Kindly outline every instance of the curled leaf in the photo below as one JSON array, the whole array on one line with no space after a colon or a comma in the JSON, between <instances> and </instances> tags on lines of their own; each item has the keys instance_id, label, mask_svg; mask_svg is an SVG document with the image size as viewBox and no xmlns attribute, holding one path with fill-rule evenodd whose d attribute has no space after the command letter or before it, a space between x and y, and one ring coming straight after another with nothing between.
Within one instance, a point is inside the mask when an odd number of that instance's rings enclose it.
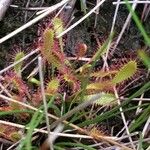
<instances>
[{"instance_id":1,"label":"curled leaf","mask_svg":"<svg viewBox=\"0 0 150 150\"><path fill-rule=\"evenodd\" d=\"M86 54L87 50L87 45L83 43L79 43L76 47L76 56L79 57L77 58L82 57Z\"/></svg>"}]
</instances>

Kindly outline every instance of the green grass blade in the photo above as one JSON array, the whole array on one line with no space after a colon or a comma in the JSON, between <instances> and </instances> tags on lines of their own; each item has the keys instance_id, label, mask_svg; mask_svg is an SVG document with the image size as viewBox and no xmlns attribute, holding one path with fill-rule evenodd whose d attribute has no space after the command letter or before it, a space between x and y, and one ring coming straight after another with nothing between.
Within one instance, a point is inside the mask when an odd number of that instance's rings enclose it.
<instances>
[{"instance_id":1,"label":"green grass blade","mask_svg":"<svg viewBox=\"0 0 150 150\"><path fill-rule=\"evenodd\" d=\"M62 148L59 146L54 145L54 149L57 150L64 150L66 149Z\"/></svg>"},{"instance_id":2,"label":"green grass blade","mask_svg":"<svg viewBox=\"0 0 150 150\"><path fill-rule=\"evenodd\" d=\"M57 143L57 145L62 146L67 146L76 147L80 147L84 149L85 150L96 150L96 149L89 146L85 145L81 143L77 143L67 142L60 142L62 143Z\"/></svg>"},{"instance_id":3,"label":"green grass blade","mask_svg":"<svg viewBox=\"0 0 150 150\"><path fill-rule=\"evenodd\" d=\"M150 69L150 58L146 52L142 50L139 50L138 53L139 56L147 68Z\"/></svg>"},{"instance_id":4,"label":"green grass blade","mask_svg":"<svg viewBox=\"0 0 150 150\"><path fill-rule=\"evenodd\" d=\"M149 118L150 114L150 104L139 117L140 118L136 119L134 123L130 126L129 131L132 132L139 127L145 122L147 122L145 121Z\"/></svg>"}]
</instances>

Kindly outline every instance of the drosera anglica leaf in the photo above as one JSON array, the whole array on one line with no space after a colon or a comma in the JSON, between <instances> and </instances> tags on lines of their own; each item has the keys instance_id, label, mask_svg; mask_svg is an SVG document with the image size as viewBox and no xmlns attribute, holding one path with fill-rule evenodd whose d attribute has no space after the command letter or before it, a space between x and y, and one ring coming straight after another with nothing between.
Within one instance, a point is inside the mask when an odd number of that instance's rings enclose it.
<instances>
[{"instance_id":1,"label":"drosera anglica leaf","mask_svg":"<svg viewBox=\"0 0 150 150\"><path fill-rule=\"evenodd\" d=\"M115 98L116 99L114 94L111 93L101 92L100 93L88 95L84 97L85 101L87 99L93 98L91 97L98 95L101 97L96 101L95 100L94 104L102 106L111 106L116 104Z\"/></svg>"},{"instance_id":2,"label":"drosera anglica leaf","mask_svg":"<svg viewBox=\"0 0 150 150\"><path fill-rule=\"evenodd\" d=\"M47 59L47 55L48 57L51 52L52 54L52 51L51 51L54 45L54 31L52 29L49 29L45 30L45 31L43 35L43 45L41 51L45 58L46 57Z\"/></svg>"},{"instance_id":3,"label":"drosera anglica leaf","mask_svg":"<svg viewBox=\"0 0 150 150\"><path fill-rule=\"evenodd\" d=\"M14 70L17 75L21 77L21 71L23 64L23 62L22 62L18 63L18 64L14 66ZM24 52L21 51L19 52L15 55L14 62L14 63L18 61L24 57L25 56Z\"/></svg>"},{"instance_id":4,"label":"drosera anglica leaf","mask_svg":"<svg viewBox=\"0 0 150 150\"><path fill-rule=\"evenodd\" d=\"M57 36L64 31L63 24L63 22L61 18L55 17L57 18L54 18L52 22L53 22L53 26L56 36Z\"/></svg>"},{"instance_id":5,"label":"drosera anglica leaf","mask_svg":"<svg viewBox=\"0 0 150 150\"><path fill-rule=\"evenodd\" d=\"M56 79L52 79L47 85L46 90L46 94L49 95L55 95L57 93L59 86L60 82L59 79L55 78Z\"/></svg>"},{"instance_id":6,"label":"drosera anglica leaf","mask_svg":"<svg viewBox=\"0 0 150 150\"><path fill-rule=\"evenodd\" d=\"M65 82L69 83L72 87L73 91L78 91L80 88L80 84L77 79L75 75L70 72L69 73L70 70L67 71L69 72L66 72L63 76L63 80L64 78Z\"/></svg>"},{"instance_id":7,"label":"drosera anglica leaf","mask_svg":"<svg viewBox=\"0 0 150 150\"><path fill-rule=\"evenodd\" d=\"M101 96L95 103L97 105L107 106L111 106L116 104L116 98L114 94L110 93L107 93L103 92L102 91Z\"/></svg>"},{"instance_id":8,"label":"drosera anglica leaf","mask_svg":"<svg viewBox=\"0 0 150 150\"><path fill-rule=\"evenodd\" d=\"M94 72L90 74L90 77L102 78L108 76L116 74L118 71L116 70L112 70L111 72L111 70L106 72L101 70L100 71Z\"/></svg>"},{"instance_id":9,"label":"drosera anglica leaf","mask_svg":"<svg viewBox=\"0 0 150 150\"><path fill-rule=\"evenodd\" d=\"M122 82L128 79L134 75L136 73L137 69L137 62L132 60L130 61L123 66L120 70L119 72L118 70L118 72L115 76L112 81L114 84L117 84Z\"/></svg>"},{"instance_id":10,"label":"drosera anglica leaf","mask_svg":"<svg viewBox=\"0 0 150 150\"><path fill-rule=\"evenodd\" d=\"M59 53L59 48L58 44L54 41L54 31L52 29L49 29L45 30L43 37L43 45L41 49L41 52L48 62L49 63L53 65L55 67L60 68L62 65L62 60L60 59L64 59L64 57L62 53L60 51Z\"/></svg>"},{"instance_id":11,"label":"drosera anglica leaf","mask_svg":"<svg viewBox=\"0 0 150 150\"><path fill-rule=\"evenodd\" d=\"M28 93L28 87L26 83L25 85L25 83L22 79L22 78L18 76L15 72L12 72L8 73L5 77L5 79L7 82L12 84L12 89L17 92L20 94L18 95L26 95L24 94Z\"/></svg>"},{"instance_id":12,"label":"drosera anglica leaf","mask_svg":"<svg viewBox=\"0 0 150 150\"><path fill-rule=\"evenodd\" d=\"M92 92L94 93L100 91L111 91L112 90L114 85L113 84L111 81L103 81L99 82L96 82L88 84L86 88L87 92L93 91Z\"/></svg>"},{"instance_id":13,"label":"drosera anglica leaf","mask_svg":"<svg viewBox=\"0 0 150 150\"><path fill-rule=\"evenodd\" d=\"M10 140L14 141L15 142L19 141L22 137L21 133L16 131L17 132L12 132L10 135Z\"/></svg>"},{"instance_id":14,"label":"drosera anglica leaf","mask_svg":"<svg viewBox=\"0 0 150 150\"><path fill-rule=\"evenodd\" d=\"M56 37L57 36L63 32L64 31L63 22L61 18L60 18L57 17L53 19L52 24L53 22L53 26L55 33ZM59 43L61 50L62 52L63 50L63 40L61 36L59 39Z\"/></svg>"}]
</instances>

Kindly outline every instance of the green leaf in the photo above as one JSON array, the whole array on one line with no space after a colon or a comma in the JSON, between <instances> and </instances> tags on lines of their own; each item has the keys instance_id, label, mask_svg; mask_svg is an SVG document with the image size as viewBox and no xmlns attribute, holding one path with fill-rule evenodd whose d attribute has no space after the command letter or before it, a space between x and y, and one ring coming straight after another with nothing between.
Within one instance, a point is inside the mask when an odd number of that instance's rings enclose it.
<instances>
[{"instance_id":1,"label":"green leaf","mask_svg":"<svg viewBox=\"0 0 150 150\"><path fill-rule=\"evenodd\" d=\"M35 78L31 77L33 78L29 78L29 82L33 83L39 86L40 85L40 81Z\"/></svg>"},{"instance_id":2,"label":"green leaf","mask_svg":"<svg viewBox=\"0 0 150 150\"><path fill-rule=\"evenodd\" d=\"M87 13L86 9L87 11L86 1L82 0L80 0L81 9L82 13L83 11L85 15Z\"/></svg>"},{"instance_id":3,"label":"green leaf","mask_svg":"<svg viewBox=\"0 0 150 150\"><path fill-rule=\"evenodd\" d=\"M23 61L21 61L21 62L15 65L14 68L15 71L18 76L21 76L21 70L23 65ZM15 55L14 62L14 63L18 61L24 57L25 56L24 52L19 52Z\"/></svg>"},{"instance_id":4,"label":"green leaf","mask_svg":"<svg viewBox=\"0 0 150 150\"><path fill-rule=\"evenodd\" d=\"M54 18L52 22L53 22L53 25L56 36L57 36L63 32L64 31L62 19L60 18L56 18L58 17Z\"/></svg>"},{"instance_id":5,"label":"green leaf","mask_svg":"<svg viewBox=\"0 0 150 150\"><path fill-rule=\"evenodd\" d=\"M144 150L143 147L143 134L140 132L139 134L140 136L138 144L139 145L138 149L140 150Z\"/></svg>"},{"instance_id":6,"label":"green leaf","mask_svg":"<svg viewBox=\"0 0 150 150\"><path fill-rule=\"evenodd\" d=\"M139 56L145 65L146 66L147 66L149 70L150 68L150 58L146 52L142 50L139 50L138 53Z\"/></svg>"},{"instance_id":7,"label":"green leaf","mask_svg":"<svg viewBox=\"0 0 150 150\"><path fill-rule=\"evenodd\" d=\"M27 150L31 150L32 148L31 149L32 145L31 147L32 136L34 129L39 125L43 118L45 114L43 114L45 113L40 111L42 111L44 106L42 105L43 106L39 106L41 107L37 109L39 110L35 111L35 113L33 115L31 120L28 126L25 126L29 128L28 129L26 137L22 139L18 147L17 146L17 150L21 150L20 149L22 150L24 148ZM47 106L49 107L47 108L49 108L54 100L54 97L52 97L49 102Z\"/></svg>"},{"instance_id":8,"label":"green leaf","mask_svg":"<svg viewBox=\"0 0 150 150\"><path fill-rule=\"evenodd\" d=\"M51 51L54 45L54 31L52 29L48 29L46 30L45 31L43 37L43 46L41 50L41 51L45 58L48 58L49 54L53 52Z\"/></svg>"},{"instance_id":9,"label":"green leaf","mask_svg":"<svg viewBox=\"0 0 150 150\"><path fill-rule=\"evenodd\" d=\"M85 150L97 150L87 145L85 145L81 143L65 142L60 142L62 143L57 143L57 145L63 147L63 146L67 146L71 147L69 146L74 147L80 147L84 149Z\"/></svg>"},{"instance_id":10,"label":"green leaf","mask_svg":"<svg viewBox=\"0 0 150 150\"><path fill-rule=\"evenodd\" d=\"M53 22L54 32L55 30L55 35L57 36L63 32L64 30L63 26L63 22L61 18L56 18L58 17L54 18L52 22ZM63 41L61 36L59 39L59 43L61 50L62 52L63 50Z\"/></svg>"},{"instance_id":11,"label":"green leaf","mask_svg":"<svg viewBox=\"0 0 150 150\"><path fill-rule=\"evenodd\" d=\"M46 94L51 95L55 95L57 92L60 82L57 78L53 79L47 84L46 90Z\"/></svg>"},{"instance_id":12,"label":"green leaf","mask_svg":"<svg viewBox=\"0 0 150 150\"><path fill-rule=\"evenodd\" d=\"M45 31L43 37L43 46L41 50L41 52L48 62L49 63L53 65L53 67L55 67L60 68L62 65L61 58L63 59L64 56L62 52L61 54L57 49L54 49L54 44L56 44L54 40L54 31L52 29L48 29L46 30Z\"/></svg>"},{"instance_id":13,"label":"green leaf","mask_svg":"<svg viewBox=\"0 0 150 150\"><path fill-rule=\"evenodd\" d=\"M101 70L100 71L94 72L90 74L90 77L102 78L108 76L112 75L117 73L117 71L113 70L114 71L110 71L112 70L105 72Z\"/></svg>"},{"instance_id":14,"label":"green leaf","mask_svg":"<svg viewBox=\"0 0 150 150\"><path fill-rule=\"evenodd\" d=\"M139 127L149 118L150 114L150 104L139 117L140 118L136 119L134 123L130 126L129 131L132 132L137 128Z\"/></svg>"},{"instance_id":15,"label":"green leaf","mask_svg":"<svg viewBox=\"0 0 150 150\"><path fill-rule=\"evenodd\" d=\"M129 61L128 63L123 66L113 79L112 82L115 84L122 82L128 79L134 75L136 73L137 69L137 65L136 61Z\"/></svg>"},{"instance_id":16,"label":"green leaf","mask_svg":"<svg viewBox=\"0 0 150 150\"><path fill-rule=\"evenodd\" d=\"M116 104L116 98L114 94L110 93L101 92L101 93L89 95L85 96L85 101L87 99L91 99L92 97L96 95L100 95L100 97L97 101L93 102L97 105L107 106L111 106L115 104Z\"/></svg>"},{"instance_id":17,"label":"green leaf","mask_svg":"<svg viewBox=\"0 0 150 150\"><path fill-rule=\"evenodd\" d=\"M21 134L22 133L20 133L16 131L17 132L12 132L10 135L10 139L15 142L19 141L22 137Z\"/></svg>"},{"instance_id":18,"label":"green leaf","mask_svg":"<svg viewBox=\"0 0 150 150\"><path fill-rule=\"evenodd\" d=\"M112 89L113 85L111 81L104 81L102 82L98 82L92 83L87 85L86 90L89 91L94 91L92 92L97 91L106 91L104 90L108 91Z\"/></svg>"}]
</instances>

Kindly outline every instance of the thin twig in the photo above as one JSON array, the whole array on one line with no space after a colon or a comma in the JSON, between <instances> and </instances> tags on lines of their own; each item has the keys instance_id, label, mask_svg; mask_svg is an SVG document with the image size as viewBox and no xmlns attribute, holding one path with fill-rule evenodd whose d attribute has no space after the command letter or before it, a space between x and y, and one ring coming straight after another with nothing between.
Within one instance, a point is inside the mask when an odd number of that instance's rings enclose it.
<instances>
[{"instance_id":1,"label":"thin twig","mask_svg":"<svg viewBox=\"0 0 150 150\"><path fill-rule=\"evenodd\" d=\"M81 61L90 62L91 60L91 58L81 57L77 58L79 57L67 57L68 60L76 60Z\"/></svg>"},{"instance_id":2,"label":"thin twig","mask_svg":"<svg viewBox=\"0 0 150 150\"><path fill-rule=\"evenodd\" d=\"M12 97L12 96L6 88L7 87L4 87L0 82L0 86L2 90L0 92L1 93L4 91L7 96Z\"/></svg>"},{"instance_id":3,"label":"thin twig","mask_svg":"<svg viewBox=\"0 0 150 150\"><path fill-rule=\"evenodd\" d=\"M20 9L20 10L33 11L43 10L48 8L50 7L28 7L28 8L17 6L19 5L10 5L10 7Z\"/></svg>"},{"instance_id":4,"label":"thin twig","mask_svg":"<svg viewBox=\"0 0 150 150\"><path fill-rule=\"evenodd\" d=\"M129 136L129 140L131 144L133 149L136 150L135 145L134 146L133 141L131 137L130 136L129 128L128 128L126 120L122 107L119 108L121 115L126 131L127 135ZM117 100L119 107L121 104L117 91L115 87L114 88L114 92L116 97L118 101Z\"/></svg>"},{"instance_id":5,"label":"thin twig","mask_svg":"<svg viewBox=\"0 0 150 150\"><path fill-rule=\"evenodd\" d=\"M39 55L37 56L30 61L31 62L26 63L26 65L21 69L21 73L22 72L30 65L36 60L38 60L36 59L40 56Z\"/></svg>"},{"instance_id":6,"label":"thin twig","mask_svg":"<svg viewBox=\"0 0 150 150\"><path fill-rule=\"evenodd\" d=\"M150 115L146 123L145 124L144 129L143 127L142 135L143 137L149 133L150 129Z\"/></svg>"},{"instance_id":7,"label":"thin twig","mask_svg":"<svg viewBox=\"0 0 150 150\"><path fill-rule=\"evenodd\" d=\"M145 22L150 12L150 4L149 7L147 9L145 15L144 20Z\"/></svg>"},{"instance_id":8,"label":"thin twig","mask_svg":"<svg viewBox=\"0 0 150 150\"><path fill-rule=\"evenodd\" d=\"M133 1L128 1L128 3L133 4L150 4L150 1L135 1L137 2ZM126 2L122 1L120 1L119 4L126 4ZM117 5L119 3L117 2L113 2L113 5Z\"/></svg>"},{"instance_id":9,"label":"thin twig","mask_svg":"<svg viewBox=\"0 0 150 150\"><path fill-rule=\"evenodd\" d=\"M46 8L42 10L37 12L36 15L39 15L49 10L51 8L49 7ZM60 11L65 7L67 3L65 3L60 10Z\"/></svg>"},{"instance_id":10,"label":"thin twig","mask_svg":"<svg viewBox=\"0 0 150 150\"><path fill-rule=\"evenodd\" d=\"M2 20L8 8L12 1L13 0L0 0L0 22Z\"/></svg>"},{"instance_id":11,"label":"thin twig","mask_svg":"<svg viewBox=\"0 0 150 150\"><path fill-rule=\"evenodd\" d=\"M12 150L13 147L17 146L20 142L22 140L20 140L18 141L12 145L8 148L6 149L8 150Z\"/></svg>"},{"instance_id":12,"label":"thin twig","mask_svg":"<svg viewBox=\"0 0 150 150\"><path fill-rule=\"evenodd\" d=\"M41 93L43 101L44 106L44 110L46 119L46 122L48 134L48 138L50 138L51 137L50 132L50 127L48 113L48 108L46 100L45 92L44 87L44 83L43 70L42 72L43 68L42 58L39 56L38 59L39 74L40 79ZM53 144L51 143L49 143L51 150L53 150Z\"/></svg>"},{"instance_id":13,"label":"thin twig","mask_svg":"<svg viewBox=\"0 0 150 150\"><path fill-rule=\"evenodd\" d=\"M100 8L99 8L94 12L96 12L95 19L94 28L96 28L98 17L99 12ZM101 0L97 0L96 4L97 2L97 5L100 1Z\"/></svg>"}]
</instances>

